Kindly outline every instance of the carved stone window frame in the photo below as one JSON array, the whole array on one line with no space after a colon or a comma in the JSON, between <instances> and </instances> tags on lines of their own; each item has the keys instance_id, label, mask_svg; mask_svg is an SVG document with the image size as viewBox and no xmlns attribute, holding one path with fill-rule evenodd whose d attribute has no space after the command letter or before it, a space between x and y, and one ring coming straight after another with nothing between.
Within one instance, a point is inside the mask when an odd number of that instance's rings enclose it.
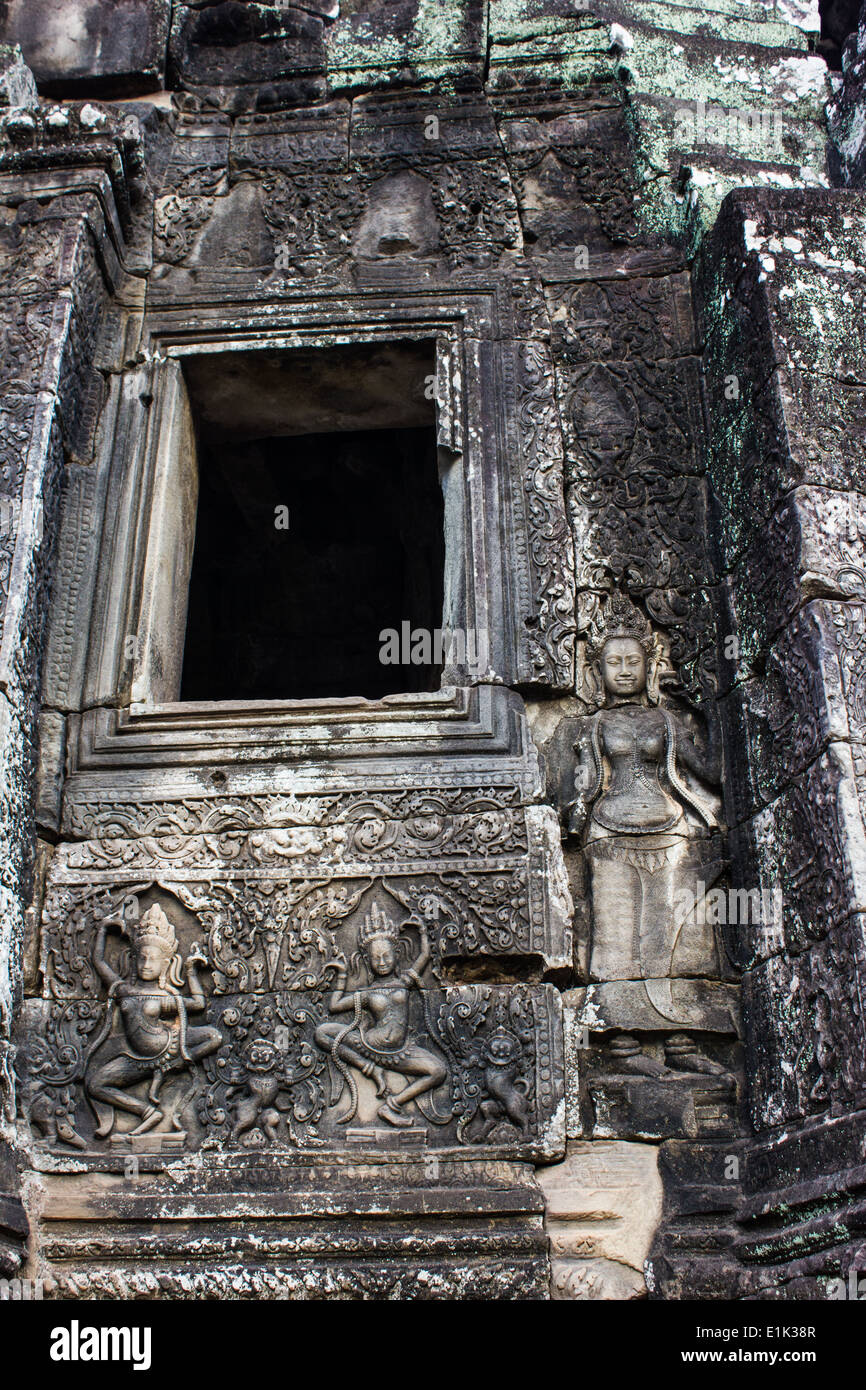
<instances>
[{"instance_id":1,"label":"carved stone window frame","mask_svg":"<svg viewBox=\"0 0 866 1390\"><path fill-rule=\"evenodd\" d=\"M113 410L97 467L103 471L101 539L94 547L92 598L77 594L77 619L85 618L91 636L81 676L81 713L70 767L206 761L237 755L239 740L253 757L332 757L335 737L371 747L387 741L441 746L459 726L476 748L481 726L496 745L491 723L455 688L486 684L567 689L571 681L567 619L571 570L562 489L561 441L550 437L548 422L555 418L553 375L545 370L547 344L522 338L513 324L527 290L526 281L399 295L380 292L343 296L332 304L313 298L155 308L145 320L138 366L117 374ZM172 485L172 465L192 428L181 377L181 361L194 354L267 352L432 339L436 353L437 439L445 480L446 568L444 627L487 630L490 656L487 672L450 669L435 695L399 694L380 700L181 702L163 697L178 684L195 516L186 494ZM69 631L69 600L53 624ZM528 397L532 416L529 439L525 421ZM173 601L183 588L184 604Z\"/></svg>"}]
</instances>

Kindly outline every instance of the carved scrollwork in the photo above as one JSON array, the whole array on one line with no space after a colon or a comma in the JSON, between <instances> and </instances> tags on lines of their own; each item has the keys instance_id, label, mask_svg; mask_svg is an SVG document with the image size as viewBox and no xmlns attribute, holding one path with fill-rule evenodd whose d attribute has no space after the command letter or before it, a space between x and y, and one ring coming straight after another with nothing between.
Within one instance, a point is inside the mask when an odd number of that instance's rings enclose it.
<instances>
[{"instance_id":1,"label":"carved scrollwork","mask_svg":"<svg viewBox=\"0 0 866 1390\"><path fill-rule=\"evenodd\" d=\"M268 171L262 180L264 217L273 235L278 257L277 268L284 275L306 277L314 273L337 274L351 257L351 233L365 207L365 193L359 181L347 175L285 174L278 171Z\"/></svg>"},{"instance_id":2,"label":"carved scrollwork","mask_svg":"<svg viewBox=\"0 0 866 1390\"><path fill-rule=\"evenodd\" d=\"M213 196L185 196L177 194L171 194L156 201L154 209L154 231L155 255L165 263L174 265L182 264L190 254L198 234L207 224L214 210L215 200Z\"/></svg>"},{"instance_id":3,"label":"carved scrollwork","mask_svg":"<svg viewBox=\"0 0 866 1390\"><path fill-rule=\"evenodd\" d=\"M551 388L552 369L546 345L530 342L522 347L519 385L518 419L524 462L530 561L534 571L534 590L538 600L538 614L527 632L534 678L557 686L570 684L574 658L574 562L564 501L563 448L559 418Z\"/></svg>"}]
</instances>

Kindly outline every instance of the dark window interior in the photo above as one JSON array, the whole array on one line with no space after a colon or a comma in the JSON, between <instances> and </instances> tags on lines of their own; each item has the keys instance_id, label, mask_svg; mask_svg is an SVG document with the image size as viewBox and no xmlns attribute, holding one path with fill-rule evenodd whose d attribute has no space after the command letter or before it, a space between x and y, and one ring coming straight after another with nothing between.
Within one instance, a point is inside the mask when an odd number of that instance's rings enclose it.
<instances>
[{"instance_id":1,"label":"dark window interior","mask_svg":"<svg viewBox=\"0 0 866 1390\"><path fill-rule=\"evenodd\" d=\"M431 345L410 345L398 364L401 382L377 383L377 371L394 369L394 349L334 354L306 352L256 364L239 357L187 372L199 443L199 498L180 699L190 701L323 698L345 696L379 698L392 693L438 689L440 673L434 666L381 664L380 631L405 623L432 630L443 623L444 521L431 406L423 391ZM310 423L337 427L297 433ZM340 399L334 377L341 374L346 389ZM288 528L274 524L286 517L279 509L288 508ZM254 399L276 389L279 399Z\"/></svg>"}]
</instances>

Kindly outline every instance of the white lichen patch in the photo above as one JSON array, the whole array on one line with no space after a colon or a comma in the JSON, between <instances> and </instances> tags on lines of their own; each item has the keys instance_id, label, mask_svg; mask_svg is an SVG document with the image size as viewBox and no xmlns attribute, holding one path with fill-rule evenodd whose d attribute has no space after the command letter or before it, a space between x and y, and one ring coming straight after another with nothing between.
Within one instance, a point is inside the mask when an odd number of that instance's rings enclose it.
<instances>
[{"instance_id":1,"label":"white lichen patch","mask_svg":"<svg viewBox=\"0 0 866 1390\"><path fill-rule=\"evenodd\" d=\"M744 239L747 250L760 250L765 244L768 238L757 236L758 223L752 219L745 219L743 224L744 228Z\"/></svg>"},{"instance_id":2,"label":"white lichen patch","mask_svg":"<svg viewBox=\"0 0 866 1390\"><path fill-rule=\"evenodd\" d=\"M821 25L819 6L819 0L776 0L776 10L782 20L809 33L819 33Z\"/></svg>"},{"instance_id":3,"label":"white lichen patch","mask_svg":"<svg viewBox=\"0 0 866 1390\"><path fill-rule=\"evenodd\" d=\"M610 25L609 36L611 46L627 51L633 48L634 44L633 36L620 24L614 23Z\"/></svg>"},{"instance_id":4,"label":"white lichen patch","mask_svg":"<svg viewBox=\"0 0 866 1390\"><path fill-rule=\"evenodd\" d=\"M784 59L770 67L768 71L778 87L778 94L784 101L793 102L806 98L813 98L823 101L827 95L827 66L824 59L815 54L803 57L793 57Z\"/></svg>"},{"instance_id":5,"label":"white lichen patch","mask_svg":"<svg viewBox=\"0 0 866 1390\"><path fill-rule=\"evenodd\" d=\"M88 103L81 109L79 117L81 125L86 129L97 129L106 122L107 118L106 113L98 108Z\"/></svg>"}]
</instances>

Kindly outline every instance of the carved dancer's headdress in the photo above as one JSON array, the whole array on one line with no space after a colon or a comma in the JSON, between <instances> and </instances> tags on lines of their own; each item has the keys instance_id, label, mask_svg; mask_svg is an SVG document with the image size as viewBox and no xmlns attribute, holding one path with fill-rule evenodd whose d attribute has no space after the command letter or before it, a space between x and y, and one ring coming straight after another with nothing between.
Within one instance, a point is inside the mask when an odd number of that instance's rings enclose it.
<instances>
[{"instance_id":1,"label":"carved dancer's headdress","mask_svg":"<svg viewBox=\"0 0 866 1390\"><path fill-rule=\"evenodd\" d=\"M371 907L370 913L362 920L359 930L359 943L364 946L375 938L386 938L395 942L400 938L400 927L399 923L392 921L385 912L374 903Z\"/></svg>"},{"instance_id":2,"label":"carved dancer's headdress","mask_svg":"<svg viewBox=\"0 0 866 1390\"><path fill-rule=\"evenodd\" d=\"M595 660L602 655L605 643L612 638L631 638L638 641L649 656L655 656L658 641L649 621L625 593L614 591L597 608L590 622L587 649L588 655Z\"/></svg>"},{"instance_id":3,"label":"carved dancer's headdress","mask_svg":"<svg viewBox=\"0 0 866 1390\"><path fill-rule=\"evenodd\" d=\"M174 927L159 904L154 903L138 920L130 924L128 929L129 935L136 949L149 944L159 945L167 955L175 955L179 949Z\"/></svg>"}]
</instances>

